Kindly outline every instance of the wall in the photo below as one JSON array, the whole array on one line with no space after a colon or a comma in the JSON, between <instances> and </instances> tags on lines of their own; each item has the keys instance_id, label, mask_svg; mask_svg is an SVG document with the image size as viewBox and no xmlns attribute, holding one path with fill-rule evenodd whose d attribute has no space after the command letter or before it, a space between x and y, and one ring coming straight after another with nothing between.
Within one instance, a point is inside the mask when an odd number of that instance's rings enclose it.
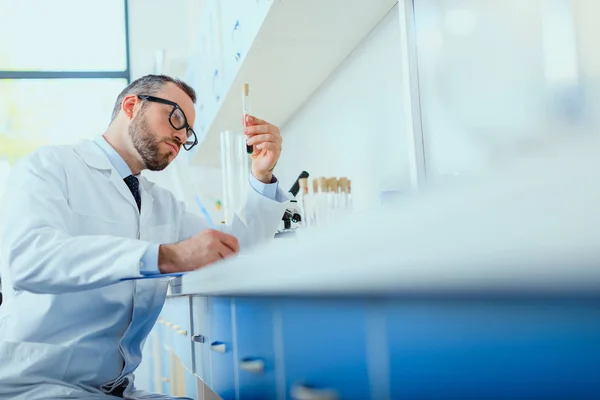
<instances>
[{"instance_id":1,"label":"wall","mask_svg":"<svg viewBox=\"0 0 600 400\"><path fill-rule=\"evenodd\" d=\"M132 80L147 74L160 72L185 79L188 61L196 43L199 23L204 5L204 0L129 0L130 56ZM175 162L162 172L144 171L144 175L157 184L171 191L177 198L185 201L190 211L200 215L200 211L194 197L198 195L216 223L223 219L223 212L216 205L222 196L221 169L191 165L187 153L182 151ZM157 53L161 50L165 50L162 64L157 64Z\"/></svg>"},{"instance_id":2,"label":"wall","mask_svg":"<svg viewBox=\"0 0 600 400\"><path fill-rule=\"evenodd\" d=\"M284 190L288 190L301 170L307 170L313 176L346 176L353 180L354 205L358 210L380 204L380 191L409 189L409 176L406 141L401 118L402 113L398 8L394 7L347 59L282 129L284 140L284 151L275 172ZM155 71L155 52L161 48L169 48L163 72L184 77L185 68L178 64L177 58L188 53L193 44L177 39L180 35L194 40L195 28L190 21L165 21L159 8L166 7L167 0L130 0L130 23L132 78ZM193 195L199 193L215 220L221 220L222 214L214 207L222 188L219 170L187 165L187 161L180 159L176 168L169 168L163 173L146 173L153 181L173 191L177 197L187 200L194 212ZM169 3L168 9L176 14L186 10L183 15L200 14L202 6L188 0L176 0ZM155 30L146 33L146 26L156 26Z\"/></svg>"},{"instance_id":3,"label":"wall","mask_svg":"<svg viewBox=\"0 0 600 400\"><path fill-rule=\"evenodd\" d=\"M406 135L402 128L401 117L402 113L399 35L400 37L398 10L396 5L336 71L282 129L284 148L281 159L275 171L287 191L302 170L308 171L312 177L323 176L347 176L352 180L355 209L361 209L378 205L381 190L406 190L409 186L408 153Z\"/></svg>"},{"instance_id":4,"label":"wall","mask_svg":"<svg viewBox=\"0 0 600 400\"><path fill-rule=\"evenodd\" d=\"M160 49L165 51L164 61L160 70L164 73L180 77L184 76L191 50L194 46L197 34L197 25L203 8L204 0L129 0L130 57L131 63L131 78L135 79L146 74L157 72L156 54Z\"/></svg>"}]
</instances>

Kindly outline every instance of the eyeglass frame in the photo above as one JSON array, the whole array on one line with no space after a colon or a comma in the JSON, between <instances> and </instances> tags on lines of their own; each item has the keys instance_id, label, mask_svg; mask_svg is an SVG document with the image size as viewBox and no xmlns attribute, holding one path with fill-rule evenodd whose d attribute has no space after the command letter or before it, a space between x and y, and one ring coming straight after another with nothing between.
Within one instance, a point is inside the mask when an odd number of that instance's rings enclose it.
<instances>
[{"instance_id":1,"label":"eyeglass frame","mask_svg":"<svg viewBox=\"0 0 600 400\"><path fill-rule=\"evenodd\" d=\"M169 122L174 129L179 130L186 129L186 134L188 140L184 143L182 145L186 151L190 151L193 147L197 145L198 143L197 135L193 129L189 124L186 115L182 108L176 103L172 101L165 99L149 95L140 95L135 95L142 100L173 106L173 108L168 117ZM178 108L183 115L185 124L180 128L175 127L171 121L171 117ZM193 143L188 147L185 145L193 134L194 139ZM187 135L191 130L192 135Z\"/></svg>"}]
</instances>

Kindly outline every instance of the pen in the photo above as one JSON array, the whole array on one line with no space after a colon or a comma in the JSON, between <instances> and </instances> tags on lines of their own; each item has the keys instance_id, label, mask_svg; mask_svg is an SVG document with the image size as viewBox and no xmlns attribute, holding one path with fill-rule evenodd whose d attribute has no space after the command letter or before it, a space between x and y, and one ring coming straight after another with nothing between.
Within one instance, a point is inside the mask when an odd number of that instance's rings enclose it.
<instances>
[{"instance_id":1,"label":"pen","mask_svg":"<svg viewBox=\"0 0 600 400\"><path fill-rule=\"evenodd\" d=\"M200 196L195 196L195 199L196 203L200 209L210 227L213 229L217 229L215 224L207 210L204 206L199 197Z\"/></svg>"}]
</instances>

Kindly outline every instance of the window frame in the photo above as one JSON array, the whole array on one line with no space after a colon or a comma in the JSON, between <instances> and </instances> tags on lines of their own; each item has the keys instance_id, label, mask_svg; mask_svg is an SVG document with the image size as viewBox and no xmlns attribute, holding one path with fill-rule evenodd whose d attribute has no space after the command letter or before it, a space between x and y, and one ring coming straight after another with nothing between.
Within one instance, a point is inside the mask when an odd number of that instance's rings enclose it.
<instances>
[{"instance_id":1,"label":"window frame","mask_svg":"<svg viewBox=\"0 0 600 400\"><path fill-rule=\"evenodd\" d=\"M5 80L26 79L24 80L33 79L125 79L128 85L131 81L130 50L129 19L129 0L123 0L125 25L125 45L126 69L114 71L108 70L86 71L28 71L22 70L8 71L0 70L0 79Z\"/></svg>"}]
</instances>

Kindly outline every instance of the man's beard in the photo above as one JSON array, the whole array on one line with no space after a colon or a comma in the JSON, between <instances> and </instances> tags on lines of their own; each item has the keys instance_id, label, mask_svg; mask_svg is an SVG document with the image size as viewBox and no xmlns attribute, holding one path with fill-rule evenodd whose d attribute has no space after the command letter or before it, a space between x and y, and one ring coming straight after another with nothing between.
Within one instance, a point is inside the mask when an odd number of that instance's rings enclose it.
<instances>
[{"instance_id":1,"label":"man's beard","mask_svg":"<svg viewBox=\"0 0 600 400\"><path fill-rule=\"evenodd\" d=\"M166 168L170 163L168 154L165 155L160 153L159 142L150 131L146 119L143 114L139 114L133 120L130 125L128 131L133 143L134 147L140 155L146 168L152 171L160 171Z\"/></svg>"}]
</instances>

